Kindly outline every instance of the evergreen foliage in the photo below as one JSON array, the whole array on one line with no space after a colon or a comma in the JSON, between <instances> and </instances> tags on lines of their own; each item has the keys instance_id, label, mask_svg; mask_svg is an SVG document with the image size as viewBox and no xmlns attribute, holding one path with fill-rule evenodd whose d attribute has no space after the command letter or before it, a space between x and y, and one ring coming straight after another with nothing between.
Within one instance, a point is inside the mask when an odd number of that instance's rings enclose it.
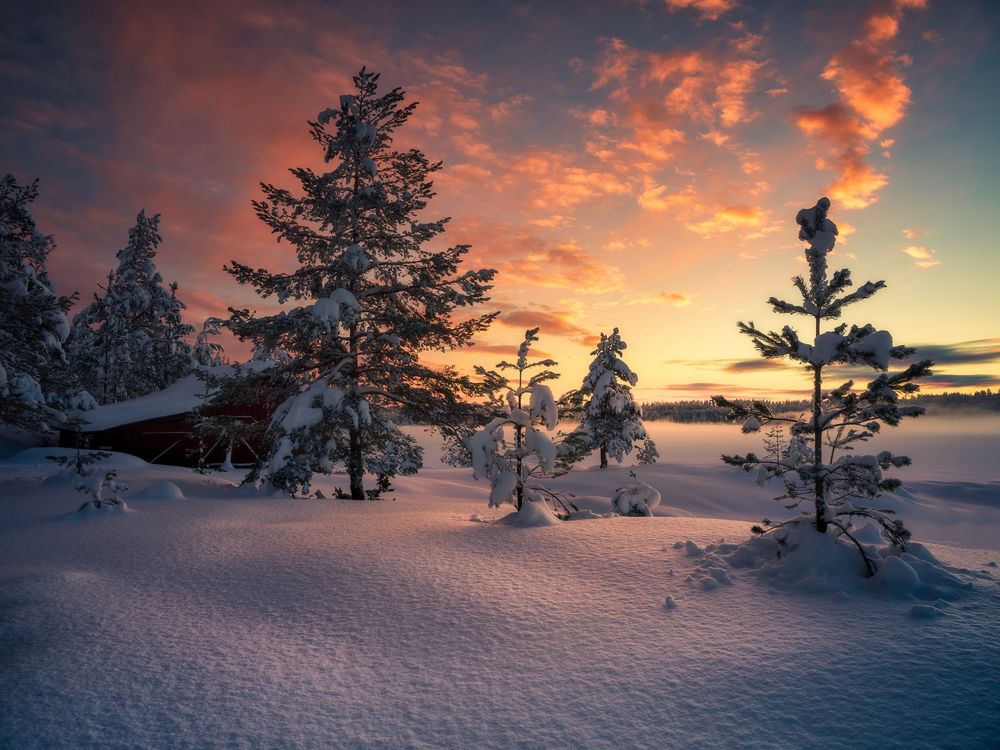
<instances>
[{"instance_id":1,"label":"evergreen foliage","mask_svg":"<svg viewBox=\"0 0 1000 750\"><path fill-rule=\"evenodd\" d=\"M807 316L813 320L813 343L802 340L796 330L786 325L780 332L760 330L753 322L738 324L739 330L750 337L763 358L785 357L801 364L812 377L811 412L794 417L777 415L760 400L743 405L716 395L716 404L730 409L732 419L743 421L743 432L755 432L772 423L788 423L791 431L786 454L779 462L752 454L721 457L725 462L755 474L760 484L775 476L783 481L789 510L806 501L813 507L807 512L819 533L830 529L851 539L862 553L871 573L874 565L851 534L851 522L859 516L875 520L890 541L903 548L911 535L900 520L892 518L890 510L870 506L883 493L897 490L901 480L885 476L885 470L910 465L910 458L884 451L872 456L852 453L885 425L897 426L903 419L923 414L923 407L899 403L899 396L917 391L916 379L930 374L930 360L920 361L895 374L887 373L890 359L905 359L916 350L893 344L891 335L868 324L860 326L841 323L824 332L822 322L839 319L846 307L869 298L886 286L884 281L867 282L849 293L853 283L848 268L828 274L827 256L836 243L837 227L827 216L831 201L822 197L813 208L801 210L795 219L800 227L799 239L810 243L806 251L809 279L797 276L792 280L802 299L796 304L770 297L769 302L774 312ZM822 387L830 366L861 364L882 372L862 390L854 391L852 380L825 392ZM778 527L766 521L760 532ZM824 460L824 446L830 451Z\"/></svg>"},{"instance_id":2,"label":"evergreen foliage","mask_svg":"<svg viewBox=\"0 0 1000 750\"><path fill-rule=\"evenodd\" d=\"M600 467L607 468L609 455L619 463L640 443L637 458L640 464L654 463L659 455L654 442L647 434L642 419L642 411L634 399L631 389L637 382L637 376L622 359L622 353L628 345L621 339L618 327L609 335L601 334L599 343L591 354L594 358L580 388L564 396L560 401L568 407L563 416L580 416L580 425L565 440L561 458L575 462L594 450L600 450Z\"/></svg>"},{"instance_id":3,"label":"evergreen foliage","mask_svg":"<svg viewBox=\"0 0 1000 750\"><path fill-rule=\"evenodd\" d=\"M568 496L546 488L538 479L557 474L557 444L544 432L555 429L558 419L558 407L551 390L545 383L558 378L559 374L551 370L558 363L550 359L529 362L528 355L531 345L538 340L538 328L527 330L514 363L502 361L496 365L499 371L476 367L476 371L482 378L482 386L495 410L500 414L467 440L475 479L488 479L491 487L489 506L494 508L510 502L519 512L526 502L550 502L557 515L564 516L576 508ZM504 371L516 372L516 384L504 375Z\"/></svg>"},{"instance_id":4,"label":"evergreen foliage","mask_svg":"<svg viewBox=\"0 0 1000 750\"><path fill-rule=\"evenodd\" d=\"M419 359L427 350L446 351L469 344L473 336L487 327L495 315L466 315L455 321L453 313L486 300L494 270L460 270L468 245L436 250L427 247L444 232L448 219L422 221L418 216L434 194L430 176L442 167L417 150L393 150L393 135L412 115L416 103L403 104L404 92L398 88L379 95L378 75L364 70L354 77L355 93L341 96L337 109L325 109L309 127L332 170L319 174L305 167L290 170L303 191L298 195L270 184L262 184L264 199L253 203L259 218L294 249L299 268L289 272L274 272L233 261L225 268L239 283L251 286L262 297L299 305L270 316L232 309L227 326L242 340L250 341L261 356L270 356L298 385L298 392L283 403L275 413L268 432L270 454L260 473L270 486L289 493L307 493L313 472L331 473L338 464L347 468L352 499L377 498L396 474L413 474L421 465L421 450L392 420L390 409L399 409L445 431L454 431L470 413L461 395L473 388L450 367L433 368ZM376 488L364 490L364 474L376 476Z\"/></svg>"},{"instance_id":5,"label":"evergreen foliage","mask_svg":"<svg viewBox=\"0 0 1000 750\"><path fill-rule=\"evenodd\" d=\"M135 224L129 231L128 244L117 253L118 267L108 275L107 284L91 303L75 316L68 347L74 368L86 386L102 404L132 399L164 388L188 374L193 364L191 347L184 339L195 330L183 322L182 315L185 305L178 298L176 281L165 288L154 262L161 240L159 229L160 214L146 217L145 211L140 211Z\"/></svg>"},{"instance_id":6,"label":"evergreen foliage","mask_svg":"<svg viewBox=\"0 0 1000 750\"><path fill-rule=\"evenodd\" d=\"M225 364L227 361L222 344L211 339L219 334L224 321L215 317L209 317L204 321L202 329L198 334L192 352L194 362L200 367L213 367Z\"/></svg>"},{"instance_id":7,"label":"evergreen foliage","mask_svg":"<svg viewBox=\"0 0 1000 750\"><path fill-rule=\"evenodd\" d=\"M29 207L38 196L38 180L22 186L8 173L0 182L0 423L34 431L46 431L56 428L64 419L63 410L71 408L86 409L95 405L90 395L81 388L69 370L63 344L71 330L65 316L75 297L61 297L54 294L47 270L48 257L55 246L53 238L40 232Z\"/></svg>"}]
</instances>

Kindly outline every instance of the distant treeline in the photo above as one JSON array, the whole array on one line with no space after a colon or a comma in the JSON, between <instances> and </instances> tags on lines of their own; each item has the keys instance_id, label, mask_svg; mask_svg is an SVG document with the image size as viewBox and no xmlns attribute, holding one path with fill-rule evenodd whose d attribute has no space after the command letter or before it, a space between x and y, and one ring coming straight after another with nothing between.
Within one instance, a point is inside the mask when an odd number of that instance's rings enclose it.
<instances>
[{"instance_id":1,"label":"distant treeline","mask_svg":"<svg viewBox=\"0 0 1000 750\"><path fill-rule=\"evenodd\" d=\"M662 420L686 423L722 423L727 421L727 410L716 406L709 400L688 400L671 402L651 402L642 405L643 418L647 420ZM956 411L977 411L1000 412L1000 394L987 390L972 394L954 393L946 393L931 395L920 395L906 400L925 407L929 413L940 413ZM775 413L797 413L805 411L811 406L808 400L762 400ZM741 403L749 403L750 399L733 399Z\"/></svg>"}]
</instances>

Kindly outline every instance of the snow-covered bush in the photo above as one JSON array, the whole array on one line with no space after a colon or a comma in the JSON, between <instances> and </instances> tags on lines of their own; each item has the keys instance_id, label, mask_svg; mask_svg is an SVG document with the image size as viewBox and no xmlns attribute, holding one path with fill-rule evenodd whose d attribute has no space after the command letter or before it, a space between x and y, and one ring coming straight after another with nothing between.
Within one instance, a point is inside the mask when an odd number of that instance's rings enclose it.
<instances>
[{"instance_id":1,"label":"snow-covered bush","mask_svg":"<svg viewBox=\"0 0 1000 750\"><path fill-rule=\"evenodd\" d=\"M867 517L877 522L886 538L902 549L911 536L900 520L892 518L891 511L872 505L882 493L895 491L902 483L884 472L910 464L910 458L884 451L871 455L853 453L859 446L879 432L882 425L897 426L904 418L920 416L924 408L899 403L899 395L918 391L915 380L930 373L930 360L920 361L895 374L886 373L891 359L908 358L915 349L894 345L890 333L867 324L862 326L841 324L822 332L823 321L839 319L847 306L869 298L885 286L885 281L867 282L851 293L852 280L848 268L828 274L826 257L836 244L837 227L827 216L831 201L822 197L813 208L799 210L796 220L800 228L799 239L810 243L805 253L810 279L797 276L792 280L803 301L794 304L773 297L768 300L775 312L809 316L814 335L811 345L787 325L779 332L761 330L752 323L738 323L739 330L750 337L763 358L787 358L806 367L812 378L812 414L793 417L776 414L760 401L740 405L717 395L713 400L720 406L729 407L732 419L743 422L743 431L751 433L776 423L788 423L790 436L783 456L759 458L755 454L723 456L724 461L754 474L761 485L776 476L784 482L786 507L793 509L805 500L812 507L792 523L800 523L810 518L817 532L845 536L860 551L870 574L877 567L851 533L853 520ZM864 365L882 372L863 389L855 390L850 380L827 392L822 389L829 368L839 365ZM763 533L781 525L766 521L754 530Z\"/></svg>"},{"instance_id":2,"label":"snow-covered bush","mask_svg":"<svg viewBox=\"0 0 1000 750\"><path fill-rule=\"evenodd\" d=\"M47 259L55 245L53 238L39 232L29 206L38 196L38 180L22 186L9 174L0 179L0 423L34 431L47 431L59 426L64 420L63 409L89 409L96 405L89 393L82 389L68 367L63 345L70 331L66 315L75 297L59 297L54 293L47 271Z\"/></svg>"},{"instance_id":3,"label":"snow-covered bush","mask_svg":"<svg viewBox=\"0 0 1000 750\"><path fill-rule=\"evenodd\" d=\"M527 330L515 363L502 361L496 366L499 370L516 372L517 378L515 383L499 372L477 367L492 401L502 413L468 439L467 443L475 478L490 481L489 507L498 507L509 502L520 512L527 503L549 501L557 514L566 515L576 508L566 495L554 492L544 486L538 479L555 474L557 446L546 432L554 430L558 420L558 408L550 388L544 382L559 378L558 374L548 368L558 364L550 358L529 363L528 356L531 345L538 340L538 328Z\"/></svg>"},{"instance_id":4,"label":"snow-covered bush","mask_svg":"<svg viewBox=\"0 0 1000 750\"><path fill-rule=\"evenodd\" d=\"M83 382L102 404L135 398L164 388L188 374L193 366L192 349L184 339L195 330L182 321L182 311L187 308L177 297L177 282L165 286L154 262L161 240L159 229L160 214L147 217L144 211L140 211L124 248L117 252L118 267L108 275L107 284L91 303L75 316L67 347L73 367Z\"/></svg>"},{"instance_id":5,"label":"snow-covered bush","mask_svg":"<svg viewBox=\"0 0 1000 750\"><path fill-rule=\"evenodd\" d=\"M113 469L107 470L97 464L111 456L109 452L84 450L82 434L77 430L76 451L69 455L54 455L46 457L63 468L72 479L76 490L89 496L89 499L79 506L78 511L83 511L89 508L102 509L125 505L124 496L127 486L117 480L117 471ZM75 427L79 428L81 422L77 420Z\"/></svg>"},{"instance_id":6,"label":"snow-covered bush","mask_svg":"<svg viewBox=\"0 0 1000 750\"><path fill-rule=\"evenodd\" d=\"M339 465L348 470L351 498L379 497L396 474L412 474L421 467L422 453L414 440L399 430L391 417L398 412L444 430L454 430L469 407L462 396L470 384L450 367L433 367L420 361L423 350L445 351L464 346L489 325L495 315L471 315L463 309L460 321L452 318L456 310L486 301L494 270L460 270L468 245L433 251L428 246L445 231L446 220L424 221L419 215L434 194L430 176L441 167L415 149L393 151L394 131L406 123L417 105L404 103L401 88L378 94L378 75L363 70L354 77L355 92L340 97L339 107L323 110L309 127L332 170L319 174L307 168L292 169L303 195L263 183L264 199L253 203L259 218L293 248L298 266L290 272L277 273L232 261L225 269L241 284L252 286L260 296L299 305L264 317L245 309L234 311L226 326L295 382L296 390L275 412L268 431L269 454L261 468L250 474L287 493L308 492L313 472L330 473ZM365 473L376 475L376 487L365 491Z\"/></svg>"},{"instance_id":7,"label":"snow-covered bush","mask_svg":"<svg viewBox=\"0 0 1000 750\"><path fill-rule=\"evenodd\" d=\"M617 489L611 498L613 511L621 515L632 516L653 516L652 509L660 504L661 498L660 492L650 485L639 480L634 471L629 473L634 481Z\"/></svg>"},{"instance_id":8,"label":"snow-covered bush","mask_svg":"<svg viewBox=\"0 0 1000 750\"><path fill-rule=\"evenodd\" d=\"M654 463L659 456L654 442L646 433L640 408L633 398L631 388L636 385L638 378L620 356L628 346L620 337L618 327L609 335L601 334L600 341L591 353L594 358L580 388L563 397L562 402L566 404L571 415L580 415L580 424L565 441L563 455L571 462L579 460L595 449L600 451L600 467L607 468L609 455L619 463L638 444L642 444L636 455L640 464Z\"/></svg>"}]
</instances>

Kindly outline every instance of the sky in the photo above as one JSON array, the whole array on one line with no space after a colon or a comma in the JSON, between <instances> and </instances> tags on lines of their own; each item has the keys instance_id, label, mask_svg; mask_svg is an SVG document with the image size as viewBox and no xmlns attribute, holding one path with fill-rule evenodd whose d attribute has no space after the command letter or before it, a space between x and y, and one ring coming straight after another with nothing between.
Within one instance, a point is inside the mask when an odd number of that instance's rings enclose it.
<instances>
[{"instance_id":1,"label":"sky","mask_svg":"<svg viewBox=\"0 0 1000 750\"><path fill-rule=\"evenodd\" d=\"M828 195L841 236L830 265L851 267L856 283L885 278L888 288L844 317L848 323L871 323L940 363L928 391L1000 388L1000 269L995 238L1000 160L997 43L1000 3L933 0L784 1L686 0L579 2L293 2L55 3L13 1L0 32L0 170L41 183L35 218L58 243L49 263L56 292L89 299L114 262L139 209L162 214L158 266L167 280L176 280L194 326L231 306L273 310L221 270L230 258L283 271L295 267L289 246L277 243L250 208L263 181L294 189L289 167L322 167L322 150L309 138L307 122L351 90L351 76L365 65L420 105L395 142L444 162L426 218L451 216L446 244L471 244L470 266L499 269L489 309L503 313L473 349L428 358L470 369L514 353L526 327L541 326L538 351L559 361L563 390L579 386L598 333L620 328L642 400L700 399L716 393L784 399L809 389L801 370L761 361L735 324L742 319L773 328L807 321L771 313L768 297L796 298L789 279L805 268L794 213Z\"/></svg>"}]
</instances>

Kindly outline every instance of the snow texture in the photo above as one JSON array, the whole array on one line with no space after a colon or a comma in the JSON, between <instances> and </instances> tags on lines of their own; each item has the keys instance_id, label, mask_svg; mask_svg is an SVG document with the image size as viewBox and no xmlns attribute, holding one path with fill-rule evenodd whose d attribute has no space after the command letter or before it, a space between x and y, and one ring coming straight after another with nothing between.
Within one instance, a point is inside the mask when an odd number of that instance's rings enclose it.
<instances>
[{"instance_id":1,"label":"snow texture","mask_svg":"<svg viewBox=\"0 0 1000 750\"><path fill-rule=\"evenodd\" d=\"M129 499L130 513L68 514L80 501L74 489L40 483L57 469L39 452L0 462L0 640L0 748L394 747L561 748L879 747L888 750L993 747L1000 718L996 677L1000 669L1000 588L995 578L967 575L998 559L999 510L964 497L947 471L976 452L968 436L931 443L939 450L959 441L967 450L947 455L919 480L951 495L924 495L909 513L932 539L949 538L957 508L975 513L982 549L926 544L939 566L917 546L896 558L917 574L920 584L899 564L884 580L826 577L834 586L790 586L760 568L731 566L725 540L746 541L750 523L727 520L772 510L771 493L714 467L718 430L696 457L699 429L676 425L690 440L665 431L655 436L688 452L685 461L645 467L643 480L670 495L654 519L616 517L538 528L513 528L493 522L501 512L482 513L487 490L461 469L435 468L397 480L396 502L282 501L240 493L231 480L141 462L117 463L123 480L135 488L170 480L185 492L183 504ZM604 471L577 471L553 482L599 513L628 474L613 467ZM963 474L993 493L996 430L978 437L986 448ZM865 697L842 710L816 710L816 695L852 696L861 686ZM809 553L795 567L822 584L825 561ZM342 477L317 479L327 497ZM962 595L947 602L921 585ZM726 426L734 439L754 439Z\"/></svg>"}]
</instances>

